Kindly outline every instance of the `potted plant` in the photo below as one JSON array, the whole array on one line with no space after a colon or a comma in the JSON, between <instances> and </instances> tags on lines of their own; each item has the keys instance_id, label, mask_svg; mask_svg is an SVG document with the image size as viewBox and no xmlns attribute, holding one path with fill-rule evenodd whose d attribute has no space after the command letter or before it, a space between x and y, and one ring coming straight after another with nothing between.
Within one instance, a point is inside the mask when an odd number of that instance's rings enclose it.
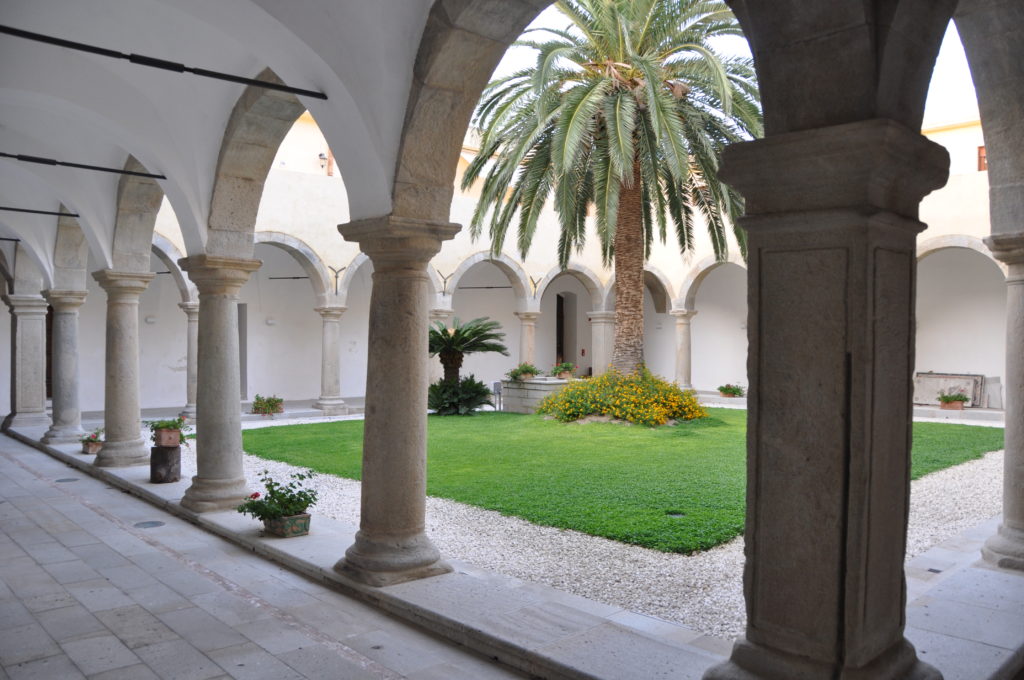
<instances>
[{"instance_id":1,"label":"potted plant","mask_svg":"<svg viewBox=\"0 0 1024 680\"><path fill-rule=\"evenodd\" d=\"M962 389L952 391L940 390L938 400L940 404L940 408L944 410L963 410L969 398Z\"/></svg>"},{"instance_id":2,"label":"potted plant","mask_svg":"<svg viewBox=\"0 0 1024 680\"><path fill-rule=\"evenodd\" d=\"M172 419L149 421L147 423L151 432L151 437L155 446L162 447L175 447L180 445L182 441L182 433L187 433L191 431L185 420L181 415L176 418Z\"/></svg>"},{"instance_id":3,"label":"potted plant","mask_svg":"<svg viewBox=\"0 0 1024 680\"><path fill-rule=\"evenodd\" d=\"M104 441L102 437L105 428L99 427L81 437L82 449L83 454L95 455L99 453L102 448Z\"/></svg>"},{"instance_id":4,"label":"potted plant","mask_svg":"<svg viewBox=\"0 0 1024 680\"><path fill-rule=\"evenodd\" d=\"M524 362L518 365L507 373L508 378L513 381L522 381L534 378L540 371L537 367L529 363Z\"/></svg>"},{"instance_id":5,"label":"potted plant","mask_svg":"<svg viewBox=\"0 0 1024 680\"><path fill-rule=\"evenodd\" d=\"M256 394L253 401L252 409L252 413L259 414L265 416L273 416L274 413L283 413L283 398L275 396L266 397Z\"/></svg>"},{"instance_id":6,"label":"potted plant","mask_svg":"<svg viewBox=\"0 0 1024 680\"><path fill-rule=\"evenodd\" d=\"M744 389L740 386L727 383L718 387L721 396L730 398L741 397L745 395Z\"/></svg>"},{"instance_id":7,"label":"potted plant","mask_svg":"<svg viewBox=\"0 0 1024 680\"><path fill-rule=\"evenodd\" d=\"M571 378L574 371L577 370L577 366L570 362L561 362L553 367L550 374L558 378L567 380Z\"/></svg>"},{"instance_id":8,"label":"potted plant","mask_svg":"<svg viewBox=\"0 0 1024 680\"><path fill-rule=\"evenodd\" d=\"M291 481L286 484L279 483L270 476L269 470L264 470L260 475L260 481L264 483L265 493L254 492L247 500L236 508L238 512L249 515L263 522L266 533L284 538L309 534L310 516L306 510L317 502L318 492L314 489L303 488L302 482L313 478L316 474L311 470L295 472L290 475Z\"/></svg>"}]
</instances>

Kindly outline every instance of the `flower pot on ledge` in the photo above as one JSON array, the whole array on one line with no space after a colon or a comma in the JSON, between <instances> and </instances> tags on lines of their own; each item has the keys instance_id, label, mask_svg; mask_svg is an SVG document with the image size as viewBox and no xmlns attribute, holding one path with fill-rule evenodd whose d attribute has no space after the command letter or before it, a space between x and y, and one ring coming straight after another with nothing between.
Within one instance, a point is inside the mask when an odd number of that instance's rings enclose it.
<instances>
[{"instance_id":1,"label":"flower pot on ledge","mask_svg":"<svg viewBox=\"0 0 1024 680\"><path fill-rule=\"evenodd\" d=\"M562 380L568 380L572 378L572 373L568 371L564 371L557 374L556 377Z\"/></svg>"},{"instance_id":2,"label":"flower pot on ledge","mask_svg":"<svg viewBox=\"0 0 1024 680\"><path fill-rule=\"evenodd\" d=\"M82 443L82 453L89 455L97 455L103 447L103 441L86 441Z\"/></svg>"},{"instance_id":3,"label":"flower pot on ledge","mask_svg":"<svg viewBox=\"0 0 1024 680\"><path fill-rule=\"evenodd\" d=\"M720 394L722 397L729 398L734 398L737 396L735 395L730 393L722 392L720 390Z\"/></svg>"},{"instance_id":4,"label":"flower pot on ledge","mask_svg":"<svg viewBox=\"0 0 1024 680\"><path fill-rule=\"evenodd\" d=\"M264 529L266 534L284 538L307 535L309 531L311 516L309 513L300 514L271 519L264 520Z\"/></svg>"},{"instance_id":5,"label":"flower pot on ledge","mask_svg":"<svg viewBox=\"0 0 1024 680\"><path fill-rule=\"evenodd\" d=\"M180 440L181 434L180 430L174 429L155 429L153 436L154 444L159 447L175 447L180 446Z\"/></svg>"},{"instance_id":6,"label":"flower pot on ledge","mask_svg":"<svg viewBox=\"0 0 1024 680\"><path fill-rule=\"evenodd\" d=\"M940 402L940 409L945 410L963 410L964 408L965 402L961 401L953 401L949 402Z\"/></svg>"}]
</instances>

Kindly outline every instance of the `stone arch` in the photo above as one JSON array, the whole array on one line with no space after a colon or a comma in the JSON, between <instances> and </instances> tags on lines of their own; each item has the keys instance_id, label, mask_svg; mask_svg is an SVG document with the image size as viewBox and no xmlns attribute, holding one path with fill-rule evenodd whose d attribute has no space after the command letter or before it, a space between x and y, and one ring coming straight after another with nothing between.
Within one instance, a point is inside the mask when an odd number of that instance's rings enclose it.
<instances>
[{"instance_id":1,"label":"stone arch","mask_svg":"<svg viewBox=\"0 0 1024 680\"><path fill-rule=\"evenodd\" d=\"M666 276L659 269L646 265L643 271L643 286L649 291L656 312L662 314L670 312L672 302L671 287ZM614 276L607 284L604 292L603 309L613 310L614 282Z\"/></svg>"},{"instance_id":2,"label":"stone arch","mask_svg":"<svg viewBox=\"0 0 1024 680\"><path fill-rule=\"evenodd\" d=\"M244 91L235 105L227 124L219 156L211 198L205 252L209 255L243 258L252 258L256 220L266 178L281 143L305 108L293 94L249 86ZM256 79L283 84L273 71L266 67Z\"/></svg>"},{"instance_id":3,"label":"stone arch","mask_svg":"<svg viewBox=\"0 0 1024 680\"><path fill-rule=\"evenodd\" d=\"M604 311L604 304L606 297L606 286L602 285L596 274L584 265L570 261L565 269L557 267L552 268L544 278L537 284L533 297L538 301L542 299L547 289L555 278L564 274L576 278L586 289L590 297L592 311Z\"/></svg>"},{"instance_id":4,"label":"stone arch","mask_svg":"<svg viewBox=\"0 0 1024 680\"><path fill-rule=\"evenodd\" d=\"M694 311L696 296L702 282L714 269L728 263L735 264L746 270L747 265L739 254L731 252L725 261L718 261L712 255L701 260L688 274L679 289L680 295L678 300L674 303L673 308L688 311Z\"/></svg>"},{"instance_id":5,"label":"stone arch","mask_svg":"<svg viewBox=\"0 0 1024 680\"><path fill-rule=\"evenodd\" d=\"M931 238L919 243L917 247L917 262L940 251L952 248L962 248L975 251L984 256L999 268L1005 278L1008 274L1008 268L1006 264L999 261L994 258L991 251L983 241L977 237L966 235L944 235Z\"/></svg>"},{"instance_id":6,"label":"stone arch","mask_svg":"<svg viewBox=\"0 0 1024 680\"><path fill-rule=\"evenodd\" d=\"M112 269L119 271L138 272L148 272L150 268L150 254L154 239L154 232L157 215L164 197L163 189L153 178L122 174L118 184L117 195L117 209L112 248ZM134 156L129 155L124 168L130 172L149 172Z\"/></svg>"},{"instance_id":7,"label":"stone arch","mask_svg":"<svg viewBox=\"0 0 1024 680\"><path fill-rule=\"evenodd\" d=\"M548 2L509 0L498 3L491 0L470 0L458 3L436 0L432 6L423 31L417 55L399 150L393 192L393 212L404 217L446 222L449 216L459 155L472 112L489 78L508 47Z\"/></svg>"},{"instance_id":8,"label":"stone arch","mask_svg":"<svg viewBox=\"0 0 1024 680\"><path fill-rule=\"evenodd\" d=\"M347 306L347 297L353 281L360 268L370 262L369 257L364 253L360 252L354 257L346 267L339 279L337 289L337 297L341 306Z\"/></svg>"},{"instance_id":9,"label":"stone arch","mask_svg":"<svg viewBox=\"0 0 1024 680\"><path fill-rule=\"evenodd\" d=\"M86 290L87 284L88 255L89 251L85 235L77 219L69 216L60 216L57 220L57 231L54 249L54 288L58 290Z\"/></svg>"},{"instance_id":10,"label":"stone arch","mask_svg":"<svg viewBox=\"0 0 1024 680\"><path fill-rule=\"evenodd\" d=\"M297 238L284 233L273 231L261 231L255 233L254 239L255 243L271 245L281 248L290 254L299 264L309 277L316 300L316 306L334 306L333 279L320 257L308 244Z\"/></svg>"},{"instance_id":11,"label":"stone arch","mask_svg":"<svg viewBox=\"0 0 1024 680\"><path fill-rule=\"evenodd\" d=\"M195 286L182 271L178 263L184 256L174 244L161 234L154 232L151 246L151 250L169 270L180 294L182 302L198 302L198 292Z\"/></svg>"},{"instance_id":12,"label":"stone arch","mask_svg":"<svg viewBox=\"0 0 1024 680\"><path fill-rule=\"evenodd\" d=\"M529 293L530 287L527 275L518 262L503 254L494 257L489 251L480 251L469 256L461 262L447 282L449 296L453 294L456 289L461 278L474 266L482 262L486 262L495 265L506 277L512 286L516 299L517 311L526 311L530 297Z\"/></svg>"}]
</instances>

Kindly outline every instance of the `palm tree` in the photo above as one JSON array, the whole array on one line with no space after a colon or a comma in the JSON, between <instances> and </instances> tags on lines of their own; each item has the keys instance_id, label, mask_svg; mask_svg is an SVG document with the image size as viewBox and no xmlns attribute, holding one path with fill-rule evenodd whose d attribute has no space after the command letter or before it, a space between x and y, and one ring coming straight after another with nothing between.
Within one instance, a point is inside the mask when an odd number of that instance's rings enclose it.
<instances>
[{"instance_id":1,"label":"palm tree","mask_svg":"<svg viewBox=\"0 0 1024 680\"><path fill-rule=\"evenodd\" d=\"M699 214L706 223L717 259L727 258L725 215L729 218L741 250L745 256L745 234L734 225L742 210L742 197L717 179L719 157L725 145L760 135L762 127L757 88L751 59L720 56L708 43L716 36L742 35L736 19L723 2L699 0L561 0L554 5L572 22L566 30L534 29L547 32L544 41L521 40L516 44L537 50L536 65L489 83L473 118L481 134L480 150L463 176L463 190L485 173L480 199L470 224L474 238L487 226L494 254L500 252L513 217L518 215L518 247L524 259L533 239L542 207L550 196L559 215L560 235L557 246L560 265L565 269L571 252L584 247L587 215L593 203L604 264L615 269L616 320L612 366L627 374L643 362L643 266L656 233L664 243L670 218L682 253L693 248L693 229Z\"/></svg>"},{"instance_id":2,"label":"palm tree","mask_svg":"<svg viewBox=\"0 0 1024 680\"><path fill-rule=\"evenodd\" d=\"M444 371L443 380L458 383L460 378L459 373L465 354L484 352L497 352L507 356L509 351L502 342L506 334L498 331L501 323L481 317L462 324L456 317L451 327L446 327L443 322L438 321L429 329L429 351L431 357L439 354Z\"/></svg>"}]
</instances>

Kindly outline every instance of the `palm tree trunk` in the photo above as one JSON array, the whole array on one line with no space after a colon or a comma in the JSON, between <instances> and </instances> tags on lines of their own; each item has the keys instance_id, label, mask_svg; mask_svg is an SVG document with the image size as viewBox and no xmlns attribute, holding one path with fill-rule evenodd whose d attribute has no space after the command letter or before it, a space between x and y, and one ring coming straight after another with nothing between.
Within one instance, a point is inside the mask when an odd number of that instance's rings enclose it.
<instances>
[{"instance_id":1,"label":"palm tree trunk","mask_svg":"<svg viewBox=\"0 0 1024 680\"><path fill-rule=\"evenodd\" d=\"M643 279L644 245L642 221L642 193L639 164L634 162L632 186L623 185L620 194L614 242L615 293L615 323L612 367L625 374L633 373L643 362L644 330L643 305Z\"/></svg>"},{"instance_id":2,"label":"palm tree trunk","mask_svg":"<svg viewBox=\"0 0 1024 680\"><path fill-rule=\"evenodd\" d=\"M439 355L443 368L443 380L458 382L460 378L460 369L463 362L463 352L441 352Z\"/></svg>"}]
</instances>

